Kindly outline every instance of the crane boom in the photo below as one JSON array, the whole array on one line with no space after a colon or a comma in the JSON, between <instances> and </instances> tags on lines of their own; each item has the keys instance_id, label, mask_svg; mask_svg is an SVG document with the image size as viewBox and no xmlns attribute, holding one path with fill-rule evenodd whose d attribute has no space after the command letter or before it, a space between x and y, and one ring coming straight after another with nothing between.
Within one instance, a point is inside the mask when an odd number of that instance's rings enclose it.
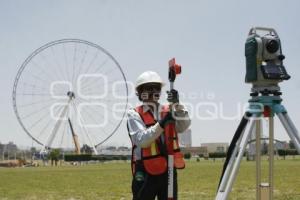
<instances>
[{"instance_id":1,"label":"crane boom","mask_svg":"<svg viewBox=\"0 0 300 200\"><path fill-rule=\"evenodd\" d=\"M76 154L81 154L80 149L79 140L78 142L78 137L75 133L70 119L69 117L68 120L70 127L73 139L73 141L75 145L75 150Z\"/></svg>"}]
</instances>

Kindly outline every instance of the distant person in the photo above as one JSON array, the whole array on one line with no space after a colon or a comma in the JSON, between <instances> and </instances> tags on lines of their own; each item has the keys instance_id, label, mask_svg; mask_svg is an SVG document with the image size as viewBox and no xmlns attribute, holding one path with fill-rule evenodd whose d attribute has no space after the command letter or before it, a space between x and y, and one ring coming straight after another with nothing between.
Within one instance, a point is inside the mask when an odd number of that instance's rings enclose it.
<instances>
[{"instance_id":1,"label":"distant person","mask_svg":"<svg viewBox=\"0 0 300 200\"><path fill-rule=\"evenodd\" d=\"M168 92L168 101L174 103L174 116L169 111L169 105L160 105L159 100L161 93L161 89L164 85L164 84L161 78L156 72L146 71L140 75L137 79L135 87L137 96L142 103L142 105L128 111L128 121L127 123L129 135L132 143L132 174L133 172L132 188L133 200L153 200L157 197L158 200L167 200L168 180L167 159L168 153L164 131L165 126L169 122L175 122L176 132L181 133L185 131L190 125L191 121L188 114L183 105L179 104L178 92L174 90ZM177 174L176 169L180 168L184 168L184 161L178 145L178 138L173 138L174 164L174 199L177 200Z\"/></svg>"}]
</instances>

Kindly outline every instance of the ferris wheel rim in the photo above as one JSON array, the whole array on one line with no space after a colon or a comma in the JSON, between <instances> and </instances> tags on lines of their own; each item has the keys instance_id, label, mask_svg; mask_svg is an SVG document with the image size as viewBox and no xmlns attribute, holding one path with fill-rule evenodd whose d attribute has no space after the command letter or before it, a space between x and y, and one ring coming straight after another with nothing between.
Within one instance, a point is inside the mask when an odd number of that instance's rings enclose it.
<instances>
[{"instance_id":1,"label":"ferris wheel rim","mask_svg":"<svg viewBox=\"0 0 300 200\"><path fill-rule=\"evenodd\" d=\"M125 89L126 95L125 102L125 106L123 114L121 118L112 132L101 141L94 145L96 147L104 143L110 138L114 135L121 125L125 117L128 106L128 89L127 80L123 70L121 66L115 58L105 49L99 45L88 41L87 40L72 38L64 38L66 39L61 39L52 41L47 43L33 51L25 60L22 64L20 68L18 69L17 74L14 80L13 90L12 95L13 109L18 121L22 128L29 137L39 144L39 145L44 146L46 145L35 137L28 131L26 127L22 121L18 111L17 100L17 96L16 94L20 77L21 77L22 73L26 67L29 62L39 53L48 48L58 44L67 43L80 43L92 46L92 47L96 48L101 51L105 54L113 61L120 71L125 84Z\"/></svg>"}]
</instances>

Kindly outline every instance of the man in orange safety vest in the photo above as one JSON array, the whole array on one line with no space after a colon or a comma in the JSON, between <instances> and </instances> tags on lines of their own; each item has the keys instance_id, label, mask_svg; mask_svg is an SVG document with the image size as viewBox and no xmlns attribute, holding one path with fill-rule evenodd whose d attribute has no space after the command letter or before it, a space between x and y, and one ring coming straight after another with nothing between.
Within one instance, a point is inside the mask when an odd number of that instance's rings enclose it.
<instances>
[{"instance_id":1,"label":"man in orange safety vest","mask_svg":"<svg viewBox=\"0 0 300 200\"><path fill-rule=\"evenodd\" d=\"M169 105L162 105L158 103L161 93L161 88L165 85L161 78L156 72L150 71L146 71L137 78L135 87L137 96L142 103L141 105L129 110L127 115L128 119L127 124L129 134L132 144L132 172L133 176L132 185L133 200L154 200L156 196L160 200L167 200L168 181L167 158L169 153L166 143L168 139L165 133L165 129L168 123L171 122L175 123L176 134L184 132L190 125L191 121L187 111L184 106L179 103L178 91L174 90L168 91L168 101L173 104L173 112L170 112ZM184 168L184 162L183 157L180 151L177 137L174 137L171 142L173 143L172 155L174 155L174 182L173 195L175 200L177 199L177 176L176 169L180 169Z\"/></svg>"}]
</instances>

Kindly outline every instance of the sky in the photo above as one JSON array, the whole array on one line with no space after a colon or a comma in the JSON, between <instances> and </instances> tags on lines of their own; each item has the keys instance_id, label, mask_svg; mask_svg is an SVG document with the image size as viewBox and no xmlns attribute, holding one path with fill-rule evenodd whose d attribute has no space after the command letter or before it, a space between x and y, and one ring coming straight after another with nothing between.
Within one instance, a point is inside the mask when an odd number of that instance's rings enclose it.
<instances>
[{"instance_id":1,"label":"sky","mask_svg":"<svg viewBox=\"0 0 300 200\"><path fill-rule=\"evenodd\" d=\"M173 0L160 1L130 0L119 1L93 0L56 0L34 1L0 0L0 22L1 26L0 37L0 143L12 141L21 146L32 146L32 140L28 137L19 124L14 113L12 103L12 91L14 80L18 70L27 57L35 50L48 42L65 38L76 38L86 40L99 45L108 51L120 64L128 81L134 82L138 75L145 71L150 70L158 72L167 83L168 60L173 57L182 65L182 73L175 82L175 87L180 92L182 102L187 104L192 118L191 128L192 132L193 146L198 146L202 143L213 142L230 142L243 111L238 108L247 105L251 85L244 83L245 71L244 45L250 28L254 26L262 26L275 28L281 38L283 53L286 57L284 63L288 72L293 78L280 84L283 94L283 102L296 126L300 128L300 110L299 106L300 90L300 37L299 14L300 2L296 0L281 1L277 0L263 1L259 0L247 1L230 0L226 1L206 0L191 0L187 1ZM119 129L105 145L119 145L131 146L127 133L125 120ZM289 140L278 119L275 119L275 134L277 139ZM216 118L210 120L206 119L211 115L212 109L205 103L217 105ZM129 98L129 102L133 104L138 101L134 96Z\"/></svg>"}]
</instances>

